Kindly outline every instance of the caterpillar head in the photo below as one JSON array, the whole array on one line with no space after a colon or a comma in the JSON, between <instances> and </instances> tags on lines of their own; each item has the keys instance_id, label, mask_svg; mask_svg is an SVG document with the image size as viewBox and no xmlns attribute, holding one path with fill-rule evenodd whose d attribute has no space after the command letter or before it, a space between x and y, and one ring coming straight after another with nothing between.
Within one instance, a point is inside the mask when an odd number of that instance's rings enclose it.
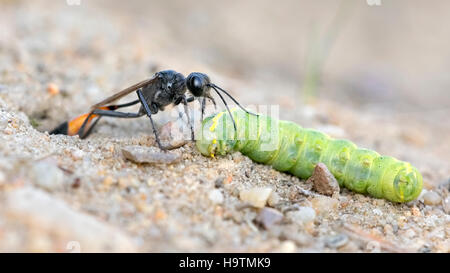
<instances>
[{"instance_id":1,"label":"caterpillar head","mask_svg":"<svg viewBox=\"0 0 450 273\"><path fill-rule=\"evenodd\" d=\"M409 166L399 170L395 178L394 177L393 188L396 199L400 202L407 202L416 199L422 190L422 186L423 180L421 175L416 168L412 167L413 166Z\"/></svg>"},{"instance_id":2,"label":"caterpillar head","mask_svg":"<svg viewBox=\"0 0 450 273\"><path fill-rule=\"evenodd\" d=\"M225 154L233 149L236 142L234 135L234 131L233 124L230 118L227 114L228 113L224 111L215 115L205 118L202 123L201 130L199 134L197 134L199 137L196 142L197 147L200 152L204 155L213 157L217 154Z\"/></svg>"}]
</instances>

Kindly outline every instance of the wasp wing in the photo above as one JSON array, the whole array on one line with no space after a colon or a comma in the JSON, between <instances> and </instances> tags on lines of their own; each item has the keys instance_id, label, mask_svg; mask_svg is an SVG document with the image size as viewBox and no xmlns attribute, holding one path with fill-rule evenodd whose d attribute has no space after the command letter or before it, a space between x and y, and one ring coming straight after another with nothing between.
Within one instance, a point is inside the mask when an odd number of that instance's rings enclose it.
<instances>
[{"instance_id":1,"label":"wasp wing","mask_svg":"<svg viewBox=\"0 0 450 273\"><path fill-rule=\"evenodd\" d=\"M152 78L144 80L133 85L111 96L92 106L91 107L91 111L105 105L113 102L127 95L132 92L136 91L136 90L149 84L158 78L157 77L156 75L152 77Z\"/></svg>"}]
</instances>

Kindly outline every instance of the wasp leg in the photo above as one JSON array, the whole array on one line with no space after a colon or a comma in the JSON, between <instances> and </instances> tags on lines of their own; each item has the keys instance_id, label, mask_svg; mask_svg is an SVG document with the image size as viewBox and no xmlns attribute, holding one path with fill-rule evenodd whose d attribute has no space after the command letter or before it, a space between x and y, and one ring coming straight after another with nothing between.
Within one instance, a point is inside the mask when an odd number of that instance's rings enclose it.
<instances>
[{"instance_id":1,"label":"wasp leg","mask_svg":"<svg viewBox=\"0 0 450 273\"><path fill-rule=\"evenodd\" d=\"M187 117L188 123L189 127L190 125L191 135L191 140L194 141L195 139L193 127L189 114L188 108L187 106L188 100L184 96L182 97L184 108L184 110Z\"/></svg>"},{"instance_id":2,"label":"wasp leg","mask_svg":"<svg viewBox=\"0 0 450 273\"><path fill-rule=\"evenodd\" d=\"M82 135L80 135L80 138L83 139L87 137L92 133L93 129L98 122L101 118L101 116L99 116L92 124L88 129L87 132L86 132ZM84 132L84 127L83 130Z\"/></svg>"},{"instance_id":3,"label":"wasp leg","mask_svg":"<svg viewBox=\"0 0 450 273\"><path fill-rule=\"evenodd\" d=\"M160 141L157 129L156 128L152 118L152 112L147 102L144 97L141 89L138 89L136 92L141 103L143 107L145 112L149 118L152 126L153 131L155 135L155 139L158 145L161 150L167 150L167 148L163 147ZM157 107L153 107L154 109L155 111L155 108L157 112Z\"/></svg>"},{"instance_id":4,"label":"wasp leg","mask_svg":"<svg viewBox=\"0 0 450 273\"><path fill-rule=\"evenodd\" d=\"M131 102L117 105L111 105L104 107L109 110L106 110L96 109L89 113L88 117L85 119L83 123L78 132L78 136L79 135L81 139L83 139L90 135L90 134L102 115L104 116L117 117L125 117L123 116L115 116L103 114L98 113L99 110L104 111L114 112L113 109L114 110L125 107L131 106L140 102L139 100L136 100ZM93 115L97 115L99 116L89 128L87 132L84 132L85 129L90 120ZM129 118L136 118L141 116L129 116ZM119 113L121 112L116 112L114 113ZM132 113L127 113L130 114L134 114Z\"/></svg>"},{"instance_id":5,"label":"wasp leg","mask_svg":"<svg viewBox=\"0 0 450 273\"><path fill-rule=\"evenodd\" d=\"M175 100L174 105L179 105L182 101L184 105L184 110L187 117L188 124L190 128L191 132L191 140L194 141L195 139L193 126L191 122L190 116L188 111L187 104L194 101L196 97L192 97L186 98L184 95L179 97ZM179 113L179 116L181 119L183 114L180 111Z\"/></svg>"},{"instance_id":6,"label":"wasp leg","mask_svg":"<svg viewBox=\"0 0 450 273\"><path fill-rule=\"evenodd\" d=\"M93 115L99 116L99 118L91 125L86 133L84 133L84 131L85 127L81 126L79 134L81 139L85 138L91 133L92 129L97 123L100 118L100 117L104 116L118 118L136 118L141 117L144 115L140 113L137 113L119 112L112 110L108 110L96 109L91 112L86 120L90 120L88 119Z\"/></svg>"},{"instance_id":7,"label":"wasp leg","mask_svg":"<svg viewBox=\"0 0 450 273\"><path fill-rule=\"evenodd\" d=\"M141 117L145 114L138 113L120 112L118 112L113 110L109 110L95 109L96 110L92 111L92 114L102 116L114 117L119 118L136 118Z\"/></svg>"},{"instance_id":8,"label":"wasp leg","mask_svg":"<svg viewBox=\"0 0 450 273\"><path fill-rule=\"evenodd\" d=\"M134 101L127 103L116 105L111 105L107 106L108 110L114 110L125 107L131 106L136 104L140 102L140 100L134 100Z\"/></svg>"},{"instance_id":9,"label":"wasp leg","mask_svg":"<svg viewBox=\"0 0 450 273\"><path fill-rule=\"evenodd\" d=\"M203 122L204 115L205 111L206 103L206 99L209 99L213 104L215 108L216 111L217 109L217 105L213 97L209 96L204 96L200 102L201 106L201 122Z\"/></svg>"}]
</instances>

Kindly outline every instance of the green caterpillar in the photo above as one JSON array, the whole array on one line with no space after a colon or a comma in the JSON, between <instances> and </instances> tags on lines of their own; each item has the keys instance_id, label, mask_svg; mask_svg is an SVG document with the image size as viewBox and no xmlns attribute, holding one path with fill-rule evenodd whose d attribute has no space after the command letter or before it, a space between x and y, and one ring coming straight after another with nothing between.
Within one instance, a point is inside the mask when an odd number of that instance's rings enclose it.
<instances>
[{"instance_id":1,"label":"green caterpillar","mask_svg":"<svg viewBox=\"0 0 450 273\"><path fill-rule=\"evenodd\" d=\"M360 148L348 140L338 140L318 131L304 128L292 122L286 121L280 121L267 116L259 115L250 115L239 109L233 109L232 114L236 122L237 130L234 129L230 116L225 111L209 117L203 121L201 131L196 143L199 150L203 155L214 157L215 153L222 155L235 151L239 151L256 162L271 165L276 170L290 173L303 179L310 177L316 164L320 162L324 163L342 186L359 193L368 194L377 198L383 198L395 202L407 202L416 199L422 190L422 176L410 163L404 162L388 156L381 156L377 152Z\"/></svg>"}]
</instances>

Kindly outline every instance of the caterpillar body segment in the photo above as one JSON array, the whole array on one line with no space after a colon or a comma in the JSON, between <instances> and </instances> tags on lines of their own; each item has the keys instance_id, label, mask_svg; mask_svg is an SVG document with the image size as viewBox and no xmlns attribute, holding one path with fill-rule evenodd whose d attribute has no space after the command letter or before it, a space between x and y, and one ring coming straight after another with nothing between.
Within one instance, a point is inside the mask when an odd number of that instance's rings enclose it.
<instances>
[{"instance_id":1,"label":"caterpillar body segment","mask_svg":"<svg viewBox=\"0 0 450 273\"><path fill-rule=\"evenodd\" d=\"M317 163L321 162L325 164L338 181L341 187L378 198L383 198L395 202L407 202L416 199L422 190L422 176L410 163L401 161L389 156L382 156L371 150L360 148L350 141L334 139L323 133L312 129L306 129L292 122L279 120L264 115L254 116L236 108L231 111L237 126L235 131L231 118L225 111L204 119L197 143L197 147L202 154L208 156L223 155L235 151L239 151L256 162L270 165L277 170L290 173L303 179L310 177Z\"/></svg>"}]
</instances>

